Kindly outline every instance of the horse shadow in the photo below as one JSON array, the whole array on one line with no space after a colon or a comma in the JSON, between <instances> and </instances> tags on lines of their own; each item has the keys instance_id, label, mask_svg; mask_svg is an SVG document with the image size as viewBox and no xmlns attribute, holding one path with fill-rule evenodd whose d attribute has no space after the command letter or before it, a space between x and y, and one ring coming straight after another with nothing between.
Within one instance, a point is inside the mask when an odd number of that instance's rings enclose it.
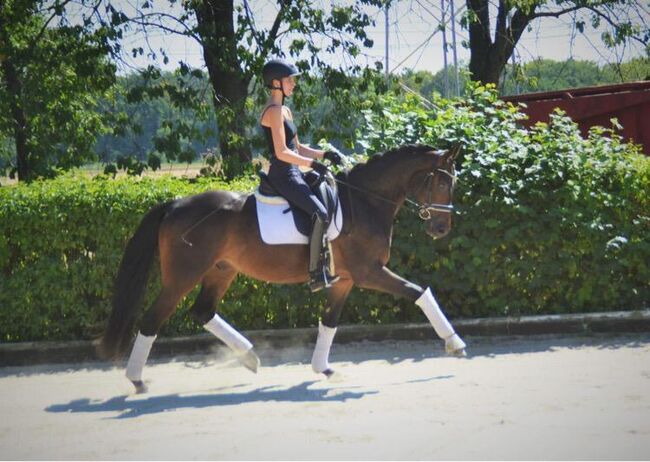
<instances>
[{"instance_id":1,"label":"horse shadow","mask_svg":"<svg viewBox=\"0 0 650 462\"><path fill-rule=\"evenodd\" d=\"M223 393L209 393L198 395L184 396L177 394L173 394L126 400L131 395L122 395L104 401L98 402L85 398L71 401L64 404L54 404L45 408L45 412L59 413L120 412L114 419L124 419L188 408L198 409L219 406L229 406L257 402L343 402L360 399L367 395L378 394L377 390L365 391L344 391L329 388L319 389L308 388L319 381L307 381L292 387L280 389L275 386L266 386L245 392Z\"/></svg>"}]
</instances>

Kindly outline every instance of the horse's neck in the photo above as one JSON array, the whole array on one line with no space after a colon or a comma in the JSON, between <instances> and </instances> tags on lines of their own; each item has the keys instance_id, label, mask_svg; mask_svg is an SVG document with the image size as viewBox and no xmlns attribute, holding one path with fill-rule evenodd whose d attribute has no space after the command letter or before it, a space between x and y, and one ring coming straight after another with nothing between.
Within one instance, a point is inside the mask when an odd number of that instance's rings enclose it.
<instances>
[{"instance_id":1,"label":"horse's neck","mask_svg":"<svg viewBox=\"0 0 650 462\"><path fill-rule=\"evenodd\" d=\"M383 209L388 209L395 215L406 199L409 182L416 171L423 168L422 161L414 158L408 158L393 164L386 168L382 168L378 165L368 166L368 171L351 179L354 185L360 189L368 192L368 198L374 198L376 203Z\"/></svg>"}]
</instances>

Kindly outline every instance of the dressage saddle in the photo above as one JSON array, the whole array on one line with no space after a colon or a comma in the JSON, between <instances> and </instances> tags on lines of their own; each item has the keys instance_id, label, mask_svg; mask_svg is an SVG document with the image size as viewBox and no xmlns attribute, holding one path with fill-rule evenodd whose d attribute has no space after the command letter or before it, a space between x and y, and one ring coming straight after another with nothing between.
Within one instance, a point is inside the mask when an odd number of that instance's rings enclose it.
<instances>
[{"instance_id":1,"label":"dressage saddle","mask_svg":"<svg viewBox=\"0 0 650 462\"><path fill-rule=\"evenodd\" d=\"M334 215L337 211L338 197L338 192L334 182L331 184L324 178L316 172L310 171L305 174L305 179L311 190L326 208L328 216L328 222L332 222ZM312 220L308 213L295 206L289 201L287 201L289 206L282 213L291 213L296 227L301 234L308 236L311 230ZM274 188L265 172L259 171L260 185L258 189L258 193L264 196L271 197L281 196L281 194Z\"/></svg>"}]
</instances>

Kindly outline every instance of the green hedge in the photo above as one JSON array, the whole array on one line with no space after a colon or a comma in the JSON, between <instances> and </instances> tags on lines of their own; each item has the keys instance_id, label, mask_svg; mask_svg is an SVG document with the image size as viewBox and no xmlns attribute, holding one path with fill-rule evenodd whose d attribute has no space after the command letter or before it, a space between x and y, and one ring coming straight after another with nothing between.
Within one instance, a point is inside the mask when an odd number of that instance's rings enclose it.
<instances>
[{"instance_id":1,"label":"green hedge","mask_svg":"<svg viewBox=\"0 0 650 462\"><path fill-rule=\"evenodd\" d=\"M89 339L99 335L108 316L113 282L126 243L149 208L162 201L214 189L252 191L256 185L252 179L243 178L229 184L204 178L191 180L168 177L135 179L131 178L111 179L68 175L52 180L0 189L0 226L3 236L0 242L0 337L3 342L43 340ZM323 295L311 295L305 286L273 286L239 276L228 292L222 312L240 328L249 329L315 325L324 299ZM201 330L186 313L196 295L196 290L182 302L178 313L165 328L163 335L190 334ZM145 305L150 305L159 287L159 274L153 271Z\"/></svg>"},{"instance_id":2,"label":"green hedge","mask_svg":"<svg viewBox=\"0 0 650 462\"><path fill-rule=\"evenodd\" d=\"M426 142L440 147L459 141L466 146L454 201L458 209L450 236L434 242L425 235L422 222L406 209L398 214L390 266L394 271L422 285L431 285L451 318L466 317L647 308L650 297L650 246L648 239L650 228L650 161L620 141L615 132L599 129L583 140L573 123L557 114L552 123L527 131L516 126L517 109L499 102L492 91L477 86L469 99L461 101L434 100L432 109L424 109L415 99L386 98L384 114L367 114L360 139L371 153L408 142ZM111 287L125 244L146 211L158 202L211 189L252 190L256 182L247 177L230 184L204 179L115 179L65 176L52 180L0 189L0 338L3 342L37 340L89 339L99 334L110 310ZM315 326L325 295L309 293L305 286L273 286L239 276L225 297L222 312L240 329ZM343 312L342 323L387 323L425 320L417 306L377 292L354 290ZM200 330L185 312L197 293L191 293L164 330L163 335L189 334ZM158 275L154 272L146 301L149 305L158 289Z\"/></svg>"},{"instance_id":3,"label":"green hedge","mask_svg":"<svg viewBox=\"0 0 650 462\"><path fill-rule=\"evenodd\" d=\"M643 156L637 146L623 143L616 131L621 128L614 119L612 129L594 128L584 140L576 124L559 112L552 115L550 124L538 124L530 130L523 129L517 122L524 117L516 107L499 100L494 89L475 86L464 100L447 100L435 97L425 106L414 97L386 97L382 114L367 112L358 137L369 152L381 152L399 142L421 142L443 147L459 142L464 146L455 198L457 208L452 231L447 238L433 244L424 237L415 223L402 214L395 235L395 269L424 283L429 276L448 311L459 316L511 315L637 309L647 307L650 299L650 158Z\"/></svg>"}]
</instances>

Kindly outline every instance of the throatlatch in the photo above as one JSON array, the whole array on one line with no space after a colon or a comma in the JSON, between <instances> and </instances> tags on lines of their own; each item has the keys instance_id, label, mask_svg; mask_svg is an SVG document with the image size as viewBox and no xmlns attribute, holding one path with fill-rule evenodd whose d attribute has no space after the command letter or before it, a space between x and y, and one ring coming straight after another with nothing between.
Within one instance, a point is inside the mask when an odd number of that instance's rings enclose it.
<instances>
[{"instance_id":1,"label":"throatlatch","mask_svg":"<svg viewBox=\"0 0 650 462\"><path fill-rule=\"evenodd\" d=\"M327 229L328 223L316 214L313 216L312 229L309 245L309 270L310 280L309 285L312 292L331 287L331 285L337 282L340 278L335 275L335 270L333 260L331 254L331 247L325 235L325 230Z\"/></svg>"}]
</instances>

